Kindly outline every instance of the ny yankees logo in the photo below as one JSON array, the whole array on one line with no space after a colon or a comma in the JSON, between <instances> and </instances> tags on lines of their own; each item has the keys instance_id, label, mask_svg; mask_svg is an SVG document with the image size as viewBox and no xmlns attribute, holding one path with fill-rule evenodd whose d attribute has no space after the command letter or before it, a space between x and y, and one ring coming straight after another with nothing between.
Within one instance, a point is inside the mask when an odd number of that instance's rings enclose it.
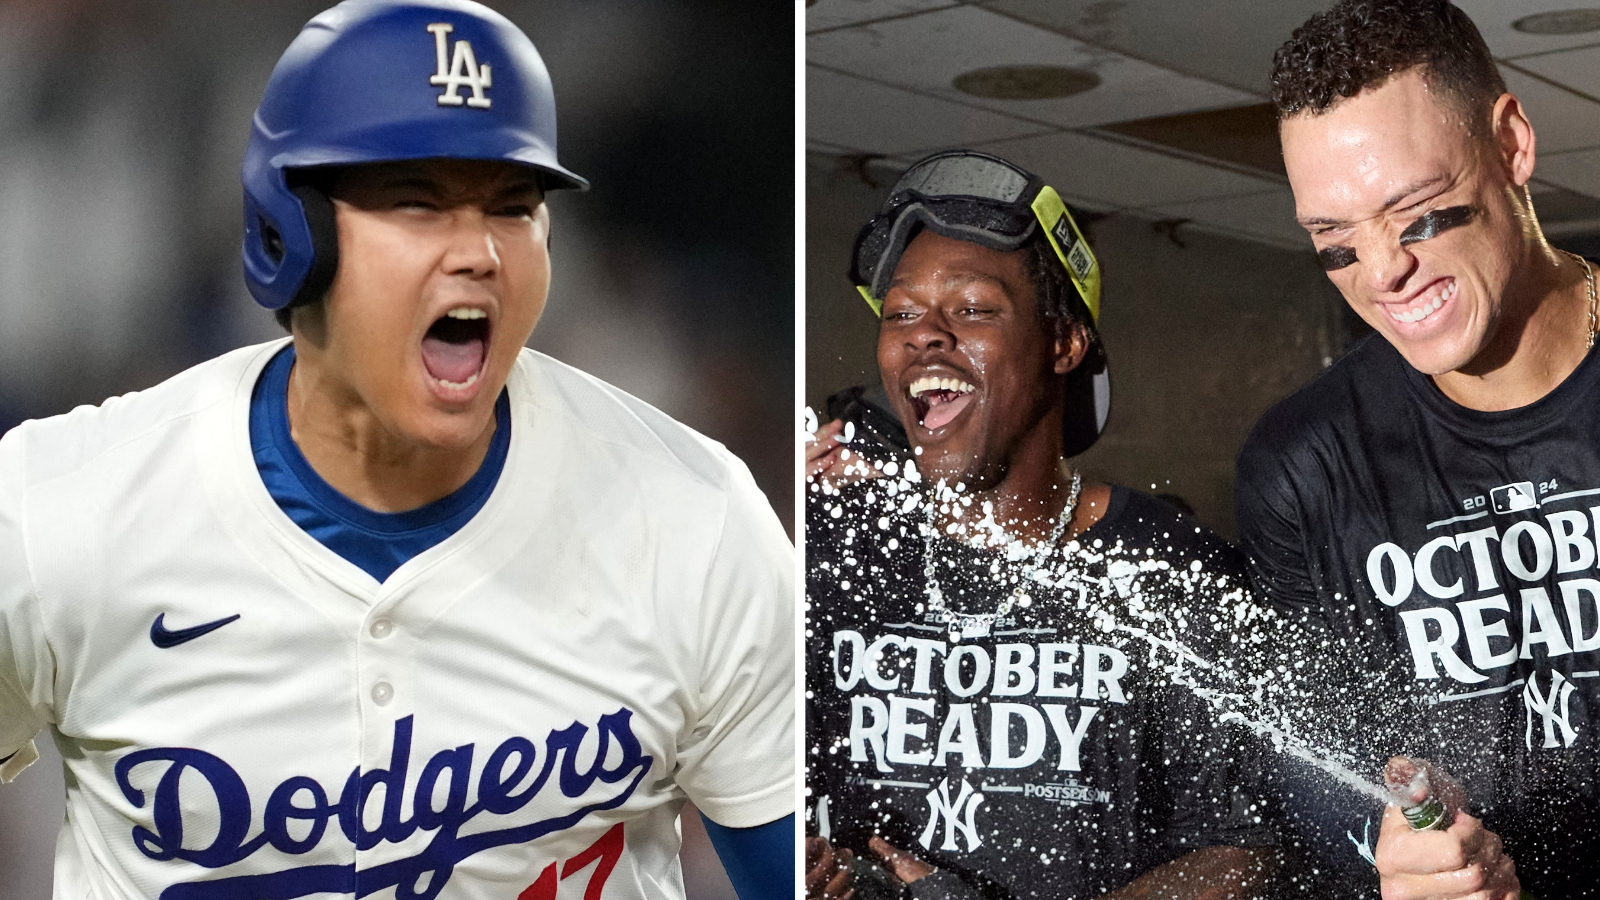
<instances>
[{"instance_id":1,"label":"ny yankees logo","mask_svg":"<svg viewBox=\"0 0 1600 900\"><path fill-rule=\"evenodd\" d=\"M964 778L954 802L950 799L950 784L947 777L936 789L930 791L926 796L930 811L930 818L919 840L922 847L929 849L940 818L944 820L944 838L940 849L950 851L960 849L954 838L958 829L965 837L967 842L967 851L973 851L982 844L974 820L976 809L984 800L983 794L974 791Z\"/></svg>"},{"instance_id":2,"label":"ny yankees logo","mask_svg":"<svg viewBox=\"0 0 1600 900\"><path fill-rule=\"evenodd\" d=\"M1537 672L1530 674L1523 696L1527 711L1527 724L1525 734L1525 744L1530 750L1533 745L1533 720L1535 712L1542 716L1544 735L1543 748L1553 748L1561 746L1571 746L1576 737L1576 730L1571 725L1569 719L1569 700L1574 688L1559 672L1552 671L1550 688L1546 695L1541 696L1536 686ZM1561 732L1561 740L1557 741L1556 732L1557 725ZM1559 715L1556 710L1559 703Z\"/></svg>"},{"instance_id":3,"label":"ny yankees logo","mask_svg":"<svg viewBox=\"0 0 1600 900\"><path fill-rule=\"evenodd\" d=\"M435 23L427 26L427 30L435 35L437 70L428 80L431 85L447 87L445 92L437 97L438 105L460 106L464 103L471 108L490 108L491 102L483 92L492 85L490 64L478 65L470 43L464 39L455 40L453 55L447 64L447 34L453 32L453 25L446 23ZM462 86L472 89L472 96L464 98L457 93Z\"/></svg>"}]
</instances>

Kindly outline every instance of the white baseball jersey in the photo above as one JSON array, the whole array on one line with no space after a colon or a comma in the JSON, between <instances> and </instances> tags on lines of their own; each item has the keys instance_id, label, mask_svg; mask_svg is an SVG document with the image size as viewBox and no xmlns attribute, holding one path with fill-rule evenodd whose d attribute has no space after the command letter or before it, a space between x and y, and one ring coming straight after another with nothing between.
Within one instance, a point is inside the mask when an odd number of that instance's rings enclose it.
<instances>
[{"instance_id":1,"label":"white baseball jersey","mask_svg":"<svg viewBox=\"0 0 1600 900\"><path fill-rule=\"evenodd\" d=\"M521 353L508 382L514 426L505 469L484 508L457 533L402 565L382 584L296 527L271 499L256 470L247 434L251 387L282 341L232 352L149 390L18 427L0 441L0 757L19 751L3 775L14 775L38 729L50 728L67 766L67 818L58 844L55 897L76 900L229 900L336 896L513 900L681 897L677 815L686 797L724 826L756 826L794 811L793 548L743 465L724 449L624 393L532 350Z\"/></svg>"}]
</instances>

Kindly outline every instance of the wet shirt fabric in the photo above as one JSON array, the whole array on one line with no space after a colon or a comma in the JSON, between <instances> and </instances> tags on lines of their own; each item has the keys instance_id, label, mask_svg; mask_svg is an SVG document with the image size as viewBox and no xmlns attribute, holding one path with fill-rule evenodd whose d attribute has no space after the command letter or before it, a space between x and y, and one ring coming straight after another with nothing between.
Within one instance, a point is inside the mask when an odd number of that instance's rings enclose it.
<instances>
[{"instance_id":1,"label":"wet shirt fabric","mask_svg":"<svg viewBox=\"0 0 1600 900\"><path fill-rule=\"evenodd\" d=\"M1104 518L1039 565L1048 583L1028 584L1029 603L996 622L990 634L952 640L947 626L927 610L918 487L885 480L809 496L807 523L807 772L813 831L865 858L872 834L953 874L984 898L1087 898L1121 886L1161 863L1208 845L1263 846L1273 842L1250 784L1258 766L1244 736L1214 728L1205 705L1167 679L1172 659L1129 631L1225 643L1232 605L1246 601L1242 563L1230 548L1157 500L1116 487ZM1029 567L957 541L936 539L936 577L950 609L990 613L1016 587L1011 578Z\"/></svg>"},{"instance_id":2,"label":"wet shirt fabric","mask_svg":"<svg viewBox=\"0 0 1600 900\"><path fill-rule=\"evenodd\" d=\"M1326 632L1331 655L1348 661L1346 696L1325 698L1329 711L1355 710L1341 739L1374 781L1386 756L1399 753L1428 757L1460 778L1487 826L1499 834L1514 859L1524 888L1540 898L1600 896L1600 787L1595 692L1600 686L1600 581L1594 540L1600 529L1600 363L1592 352L1560 386L1535 404L1504 412L1479 412L1454 404L1384 341L1374 336L1361 343L1319 379L1269 412L1257 425L1239 458L1239 524L1259 595L1279 609L1301 613ZM1377 880L1362 851L1375 844L1382 810L1352 792L1320 784L1292 766L1282 770L1296 829L1311 858L1306 865L1377 896Z\"/></svg>"}]
</instances>

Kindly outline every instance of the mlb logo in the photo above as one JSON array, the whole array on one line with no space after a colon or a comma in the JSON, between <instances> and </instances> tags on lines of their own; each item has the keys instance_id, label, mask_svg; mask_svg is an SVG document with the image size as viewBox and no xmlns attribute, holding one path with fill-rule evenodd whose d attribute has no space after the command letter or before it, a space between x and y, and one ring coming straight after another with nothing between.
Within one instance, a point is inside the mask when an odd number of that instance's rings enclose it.
<instances>
[{"instance_id":1,"label":"mlb logo","mask_svg":"<svg viewBox=\"0 0 1600 900\"><path fill-rule=\"evenodd\" d=\"M1534 486L1531 482L1520 482L1497 487L1490 493L1494 511L1500 515L1538 508L1539 504Z\"/></svg>"}]
</instances>

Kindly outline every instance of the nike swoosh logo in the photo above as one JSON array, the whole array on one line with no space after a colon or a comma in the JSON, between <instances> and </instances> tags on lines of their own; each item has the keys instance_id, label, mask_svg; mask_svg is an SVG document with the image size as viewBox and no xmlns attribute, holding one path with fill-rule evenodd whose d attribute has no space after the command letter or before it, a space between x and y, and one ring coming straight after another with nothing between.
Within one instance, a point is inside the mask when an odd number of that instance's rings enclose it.
<instances>
[{"instance_id":1,"label":"nike swoosh logo","mask_svg":"<svg viewBox=\"0 0 1600 900\"><path fill-rule=\"evenodd\" d=\"M239 614L188 628L176 630L168 630L164 625L164 612L151 624L150 637L153 644L159 648L171 648L208 634L240 618Z\"/></svg>"}]
</instances>

